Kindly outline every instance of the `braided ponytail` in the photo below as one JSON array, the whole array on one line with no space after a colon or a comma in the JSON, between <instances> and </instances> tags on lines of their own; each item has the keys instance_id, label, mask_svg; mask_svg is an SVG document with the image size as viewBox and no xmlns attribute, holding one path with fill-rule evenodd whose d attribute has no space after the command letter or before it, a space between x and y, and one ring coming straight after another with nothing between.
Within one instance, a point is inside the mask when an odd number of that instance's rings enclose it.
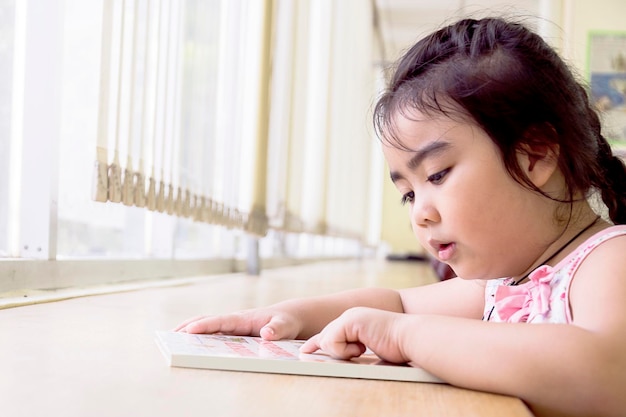
<instances>
[{"instance_id":1,"label":"braided ponytail","mask_svg":"<svg viewBox=\"0 0 626 417\"><path fill-rule=\"evenodd\" d=\"M602 183L598 184L600 189L602 198L609 211L609 215L612 221L616 224L626 224L626 168L621 159L614 155L610 146L604 137L600 135L598 138L598 162L603 169L603 174Z\"/></svg>"}]
</instances>

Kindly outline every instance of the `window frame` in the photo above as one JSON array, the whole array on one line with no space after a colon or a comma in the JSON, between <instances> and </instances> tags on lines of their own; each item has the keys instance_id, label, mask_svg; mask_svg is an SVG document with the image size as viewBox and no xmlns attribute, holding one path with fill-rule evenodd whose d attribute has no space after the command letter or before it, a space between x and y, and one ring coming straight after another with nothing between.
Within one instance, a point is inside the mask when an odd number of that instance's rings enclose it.
<instances>
[{"instance_id":1,"label":"window frame","mask_svg":"<svg viewBox=\"0 0 626 417\"><path fill-rule=\"evenodd\" d=\"M58 57L64 54L65 18L64 9L66 0L15 1L15 40L12 106L11 168L18 174L10 176L9 257L0 259L0 275L7 278L0 281L0 308L10 302L5 299L23 298L23 303L30 303L33 295L43 291L53 295L71 288L81 288L194 275L203 275L246 271L245 251L248 235L243 231L222 227L213 234L213 257L198 259L177 258L174 249L174 218L163 219L164 214L146 211L143 219L144 239L151 241L158 235L160 244L148 245L146 253L163 253L170 258L125 259L117 258L67 258L58 254L59 161L63 104L63 64ZM279 227L270 232L272 242L261 240L266 256L261 259L263 268L312 262L322 260L353 258L363 253L362 241L351 237L329 236L307 233L303 230L287 231ZM232 13L243 8L246 0L230 0L229 13L224 13L222 18L236 19ZM154 224L165 221L169 237L155 231ZM293 66L286 72L295 74L294 57L285 56L284 60ZM284 195L288 186L288 178L277 179ZM216 243L232 249L231 254L220 253ZM310 4L305 1L298 15L304 16ZM232 199L232 191L222 190L226 200ZM289 149L287 144L279 144L285 157ZM286 135L293 126L286 125L281 127ZM294 92L290 92L282 99L290 101ZM332 13L331 3L326 3L326 12ZM286 166L276 176L286 176ZM224 67L219 70L227 76L229 68ZM236 153L231 157L247 160ZM231 59L242 59L230 52ZM41 68L46 68L46 75L42 77ZM238 183L248 178L237 178ZM237 81L231 73L229 79ZM289 88L295 87L293 79Z\"/></svg>"}]
</instances>

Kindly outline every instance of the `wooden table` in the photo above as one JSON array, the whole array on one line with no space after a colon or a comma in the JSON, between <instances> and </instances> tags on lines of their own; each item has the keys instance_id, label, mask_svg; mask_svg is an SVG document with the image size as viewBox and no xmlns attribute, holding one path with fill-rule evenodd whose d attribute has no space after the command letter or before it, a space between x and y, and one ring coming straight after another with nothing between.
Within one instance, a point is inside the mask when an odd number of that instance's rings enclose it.
<instances>
[{"instance_id":1,"label":"wooden table","mask_svg":"<svg viewBox=\"0 0 626 417\"><path fill-rule=\"evenodd\" d=\"M501 417L532 416L519 399L456 388L448 385L199 370L168 367L154 341L154 330L169 329L187 317L202 313L212 314L268 304L288 297L319 294L360 286L377 286L400 287L423 284L434 279L427 267L416 263L389 263L378 261L353 261L318 264L264 271L259 278L238 274L210 277L184 285L148 288L136 291L78 298L62 301L0 310L0 415L8 417L28 416L107 417L138 416L298 416L462 416Z\"/></svg>"}]
</instances>

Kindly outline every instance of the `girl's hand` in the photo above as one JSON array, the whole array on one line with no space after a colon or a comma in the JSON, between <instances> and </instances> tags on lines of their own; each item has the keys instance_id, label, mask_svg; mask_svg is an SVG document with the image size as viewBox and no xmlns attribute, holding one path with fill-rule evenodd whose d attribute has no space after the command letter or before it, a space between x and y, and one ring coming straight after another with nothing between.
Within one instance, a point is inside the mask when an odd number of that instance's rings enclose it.
<instances>
[{"instance_id":1,"label":"girl's hand","mask_svg":"<svg viewBox=\"0 0 626 417\"><path fill-rule=\"evenodd\" d=\"M297 318L292 314L272 307L267 308L247 310L230 314L214 316L200 316L189 319L177 326L174 331L198 334L201 333L219 333L235 335L242 335L259 336L266 340L295 339L301 331L301 324Z\"/></svg>"},{"instance_id":2,"label":"girl's hand","mask_svg":"<svg viewBox=\"0 0 626 417\"><path fill-rule=\"evenodd\" d=\"M320 349L337 359L348 359L359 356L365 352L367 346L382 359L394 363L407 363L410 359L404 354L401 344L402 339L401 328L401 323L406 320L409 316L403 313L398 313L363 307L356 307L348 310L335 320L330 323L318 334L312 337L303 344L300 349L302 353L312 353Z\"/></svg>"}]
</instances>

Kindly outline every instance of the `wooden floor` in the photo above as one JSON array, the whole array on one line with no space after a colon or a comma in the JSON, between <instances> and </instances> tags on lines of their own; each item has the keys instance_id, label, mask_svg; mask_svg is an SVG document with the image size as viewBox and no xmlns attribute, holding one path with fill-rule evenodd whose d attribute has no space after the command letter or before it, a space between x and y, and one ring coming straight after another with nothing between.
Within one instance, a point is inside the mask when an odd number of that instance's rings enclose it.
<instances>
[{"instance_id":1,"label":"wooden floor","mask_svg":"<svg viewBox=\"0 0 626 417\"><path fill-rule=\"evenodd\" d=\"M208 277L189 284L72 299L0 310L0 414L4 416L209 416L456 416L529 416L528 410L518 399L460 389L448 385L246 373L169 368L154 342L154 331L169 329L188 317L200 314L218 314L272 303L287 298L327 293L355 287L380 286L395 288L420 285L436 280L427 264L375 261L352 261L315 264L264 271L259 278L238 274Z\"/></svg>"}]
</instances>

